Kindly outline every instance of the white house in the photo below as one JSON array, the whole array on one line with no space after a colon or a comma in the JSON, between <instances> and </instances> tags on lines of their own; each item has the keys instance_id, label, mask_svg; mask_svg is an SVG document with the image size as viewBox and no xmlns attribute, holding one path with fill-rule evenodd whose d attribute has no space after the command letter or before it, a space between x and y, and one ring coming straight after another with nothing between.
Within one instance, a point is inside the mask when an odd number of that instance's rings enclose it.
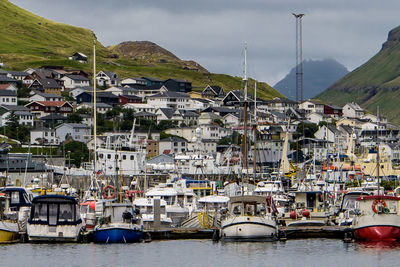
<instances>
[{"instance_id":1,"label":"white house","mask_svg":"<svg viewBox=\"0 0 400 267\"><path fill-rule=\"evenodd\" d=\"M86 143L90 140L91 131L91 127L89 125L77 123L65 123L60 125L55 128L57 138L62 142L66 140L68 138L66 137L71 137L73 140Z\"/></svg>"},{"instance_id":2,"label":"white house","mask_svg":"<svg viewBox=\"0 0 400 267\"><path fill-rule=\"evenodd\" d=\"M329 116L322 113L312 112L313 113L308 113L306 116L307 120L315 124L319 124L322 121L331 122L332 118Z\"/></svg>"},{"instance_id":3,"label":"white house","mask_svg":"<svg viewBox=\"0 0 400 267\"><path fill-rule=\"evenodd\" d=\"M98 85L101 86L111 87L112 86L118 86L119 84L119 78L117 74L113 72L109 71L100 71L100 72L96 74L96 80Z\"/></svg>"},{"instance_id":4,"label":"white house","mask_svg":"<svg viewBox=\"0 0 400 267\"><path fill-rule=\"evenodd\" d=\"M90 86L90 80L87 78L81 75L70 75L68 74L61 78L62 81L64 81L64 88L68 90L75 89L73 88L79 87L83 87Z\"/></svg>"},{"instance_id":5,"label":"white house","mask_svg":"<svg viewBox=\"0 0 400 267\"><path fill-rule=\"evenodd\" d=\"M240 121L238 116L237 114L227 113L223 118L223 122L225 126L231 126L229 127L238 126Z\"/></svg>"},{"instance_id":6,"label":"white house","mask_svg":"<svg viewBox=\"0 0 400 267\"><path fill-rule=\"evenodd\" d=\"M97 113L104 114L108 111L113 109L114 108L110 105L105 103L98 102L98 104L96 101L96 109ZM77 105L75 109L75 110L84 109L92 109L93 111L93 103L82 103L78 105Z\"/></svg>"},{"instance_id":7,"label":"white house","mask_svg":"<svg viewBox=\"0 0 400 267\"><path fill-rule=\"evenodd\" d=\"M131 109L133 109L136 113L141 112L145 112L154 113L156 112L156 108L153 105L141 103L128 103L124 105L124 108Z\"/></svg>"},{"instance_id":8,"label":"white house","mask_svg":"<svg viewBox=\"0 0 400 267\"><path fill-rule=\"evenodd\" d=\"M132 77L131 78L127 78L121 81L121 85L123 86L127 86L138 85L146 86L146 80L142 79L143 78Z\"/></svg>"},{"instance_id":9,"label":"white house","mask_svg":"<svg viewBox=\"0 0 400 267\"><path fill-rule=\"evenodd\" d=\"M307 100L299 104L299 109L301 109L305 111L307 113L324 113L324 104L317 101L309 100Z\"/></svg>"},{"instance_id":10,"label":"white house","mask_svg":"<svg viewBox=\"0 0 400 267\"><path fill-rule=\"evenodd\" d=\"M42 127L44 128L38 128L30 131L30 139L31 144L36 145L59 145L59 140L56 136L56 134L55 130Z\"/></svg>"},{"instance_id":11,"label":"white house","mask_svg":"<svg viewBox=\"0 0 400 267\"><path fill-rule=\"evenodd\" d=\"M186 110L190 109L190 99L189 94L185 93L177 92L164 92L148 97L147 98L148 104L153 106L157 108L165 108L182 109L186 109Z\"/></svg>"},{"instance_id":12,"label":"white house","mask_svg":"<svg viewBox=\"0 0 400 267\"><path fill-rule=\"evenodd\" d=\"M348 103L344 106L343 107L342 112L343 110L343 115L344 117L353 118L359 118L359 119L363 117L365 113L364 111L357 103L351 102L352 103Z\"/></svg>"},{"instance_id":13,"label":"white house","mask_svg":"<svg viewBox=\"0 0 400 267\"><path fill-rule=\"evenodd\" d=\"M172 154L185 153L187 150L187 141L184 139L176 137L169 137L163 139L159 141L159 148L160 154Z\"/></svg>"},{"instance_id":14,"label":"white house","mask_svg":"<svg viewBox=\"0 0 400 267\"><path fill-rule=\"evenodd\" d=\"M31 113L29 109L23 106L11 105L1 105L0 108L0 127L5 126L6 124L9 120L9 116L12 114L16 115L18 118L19 125L33 126L34 117L32 113Z\"/></svg>"},{"instance_id":15,"label":"white house","mask_svg":"<svg viewBox=\"0 0 400 267\"><path fill-rule=\"evenodd\" d=\"M35 91L35 92L31 97L30 95L29 100L30 102L37 101L63 101L63 97L59 95L55 94L47 93L43 93L39 91Z\"/></svg>"},{"instance_id":16,"label":"white house","mask_svg":"<svg viewBox=\"0 0 400 267\"><path fill-rule=\"evenodd\" d=\"M17 105L17 96L16 92L8 90L0 90L0 105Z\"/></svg>"}]
</instances>

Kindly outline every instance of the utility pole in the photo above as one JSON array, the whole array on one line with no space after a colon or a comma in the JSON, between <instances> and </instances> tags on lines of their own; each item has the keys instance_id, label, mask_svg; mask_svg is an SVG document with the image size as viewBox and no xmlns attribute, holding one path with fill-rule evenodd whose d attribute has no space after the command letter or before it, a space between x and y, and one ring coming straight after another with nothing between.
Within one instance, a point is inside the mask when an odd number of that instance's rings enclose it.
<instances>
[{"instance_id":1,"label":"utility pole","mask_svg":"<svg viewBox=\"0 0 400 267\"><path fill-rule=\"evenodd\" d=\"M303 61L302 40L302 17L306 14L298 14L292 13L296 19L296 102L299 102L299 99L302 103L304 99L303 82ZM299 92L300 94L300 100L299 97Z\"/></svg>"}]
</instances>

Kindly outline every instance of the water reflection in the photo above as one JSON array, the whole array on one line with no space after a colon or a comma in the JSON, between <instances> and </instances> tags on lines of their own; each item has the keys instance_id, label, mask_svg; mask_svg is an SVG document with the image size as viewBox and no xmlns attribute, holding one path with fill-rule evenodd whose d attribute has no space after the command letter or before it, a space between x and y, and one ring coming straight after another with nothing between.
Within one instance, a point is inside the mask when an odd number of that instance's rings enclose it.
<instances>
[{"instance_id":1,"label":"water reflection","mask_svg":"<svg viewBox=\"0 0 400 267\"><path fill-rule=\"evenodd\" d=\"M355 243L358 248L365 249L376 249L380 250L385 249L391 250L389 249L396 249L400 250L400 242L386 241L359 241Z\"/></svg>"}]
</instances>

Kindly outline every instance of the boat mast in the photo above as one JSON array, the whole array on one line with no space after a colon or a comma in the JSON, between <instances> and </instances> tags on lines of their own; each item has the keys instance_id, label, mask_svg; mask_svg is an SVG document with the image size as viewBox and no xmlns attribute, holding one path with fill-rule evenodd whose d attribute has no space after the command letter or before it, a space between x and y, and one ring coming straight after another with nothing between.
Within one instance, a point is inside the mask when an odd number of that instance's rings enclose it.
<instances>
[{"instance_id":1,"label":"boat mast","mask_svg":"<svg viewBox=\"0 0 400 267\"><path fill-rule=\"evenodd\" d=\"M243 100L244 100L243 104L244 120L244 125L243 146L243 167L245 167L246 173L246 177L248 180L248 160L247 139L247 120L248 122L247 113L248 106L247 97L247 88L248 84L247 73L247 42L245 42L244 51L244 75L243 79L244 83L244 95Z\"/></svg>"},{"instance_id":2,"label":"boat mast","mask_svg":"<svg viewBox=\"0 0 400 267\"><path fill-rule=\"evenodd\" d=\"M380 150L379 145L380 147L379 136L379 126L380 122L379 113L379 106L377 106L377 140L376 139L377 145L377 158L376 156L377 166L376 164L377 171L378 189L378 190L377 194L380 195L380 156L379 154Z\"/></svg>"},{"instance_id":3,"label":"boat mast","mask_svg":"<svg viewBox=\"0 0 400 267\"><path fill-rule=\"evenodd\" d=\"M97 113L96 94L96 39L94 39L93 54L93 121L94 141L94 165L93 163L94 169L94 173L96 177L97 170L96 166L97 156Z\"/></svg>"},{"instance_id":4,"label":"boat mast","mask_svg":"<svg viewBox=\"0 0 400 267\"><path fill-rule=\"evenodd\" d=\"M257 110L256 112L257 106L257 82L255 82L254 101L254 117L253 132L254 138L253 153L254 151L253 158L253 173L254 179L256 179L257 163L257 149L256 145L257 129Z\"/></svg>"}]
</instances>

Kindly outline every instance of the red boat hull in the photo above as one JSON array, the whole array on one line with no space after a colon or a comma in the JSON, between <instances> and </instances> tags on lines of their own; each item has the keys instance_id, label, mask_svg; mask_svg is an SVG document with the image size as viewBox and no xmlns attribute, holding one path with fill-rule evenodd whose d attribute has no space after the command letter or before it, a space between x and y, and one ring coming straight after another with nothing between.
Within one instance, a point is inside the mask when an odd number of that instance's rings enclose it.
<instances>
[{"instance_id":1,"label":"red boat hull","mask_svg":"<svg viewBox=\"0 0 400 267\"><path fill-rule=\"evenodd\" d=\"M379 241L393 241L400 240L400 227L394 226L368 226L370 227L365 227L357 229L354 230L354 236L355 238L360 240Z\"/></svg>"}]
</instances>

